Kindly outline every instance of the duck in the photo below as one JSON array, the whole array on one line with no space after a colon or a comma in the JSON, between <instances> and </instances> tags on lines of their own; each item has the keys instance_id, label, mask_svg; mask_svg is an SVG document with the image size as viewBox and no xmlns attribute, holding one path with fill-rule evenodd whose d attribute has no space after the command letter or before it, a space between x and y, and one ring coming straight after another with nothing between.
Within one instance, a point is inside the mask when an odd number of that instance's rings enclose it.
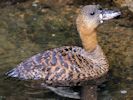
<instances>
[{"instance_id":1,"label":"duck","mask_svg":"<svg viewBox=\"0 0 133 100\"><path fill-rule=\"evenodd\" d=\"M112 19L120 15L122 13L119 11L108 10L100 9L102 8L98 5L85 5L80 11L80 12L77 17L76 22L77 30L79 34L80 38L82 42L83 48L82 47L74 46L65 46L57 48L47 50L37 54L25 60L19 64L14 68L6 73L7 76L20 79L21 80L31 80L38 81L44 86L53 91L57 94L60 95L64 95L62 93L58 92L64 90L58 87L82 86L86 83L92 82L90 81L92 80L96 80L101 77L107 74L109 70L109 66L108 61L103 51L98 43L97 38L97 34L96 29L103 21L107 20ZM70 97L70 93L67 94L66 97ZM79 95L75 94L73 94L77 96Z\"/></svg>"}]
</instances>

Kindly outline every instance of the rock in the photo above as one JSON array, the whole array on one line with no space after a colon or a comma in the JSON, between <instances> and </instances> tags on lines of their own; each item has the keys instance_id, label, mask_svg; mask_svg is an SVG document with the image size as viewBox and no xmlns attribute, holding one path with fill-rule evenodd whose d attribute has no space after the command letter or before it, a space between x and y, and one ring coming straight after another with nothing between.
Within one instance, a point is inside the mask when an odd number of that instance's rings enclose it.
<instances>
[{"instance_id":1,"label":"rock","mask_svg":"<svg viewBox=\"0 0 133 100\"><path fill-rule=\"evenodd\" d=\"M122 7L128 7L129 10L133 12L133 0L113 0L116 4Z\"/></svg>"},{"instance_id":2,"label":"rock","mask_svg":"<svg viewBox=\"0 0 133 100\"><path fill-rule=\"evenodd\" d=\"M16 3L28 1L29 0L0 0L0 2L3 2L12 4L16 4Z\"/></svg>"},{"instance_id":3,"label":"rock","mask_svg":"<svg viewBox=\"0 0 133 100\"><path fill-rule=\"evenodd\" d=\"M128 92L125 90L121 90L120 93L122 94L126 94Z\"/></svg>"},{"instance_id":4,"label":"rock","mask_svg":"<svg viewBox=\"0 0 133 100\"><path fill-rule=\"evenodd\" d=\"M47 5L49 7L56 8L61 7L65 5L73 3L74 0L35 0L35 2L36 2Z\"/></svg>"}]
</instances>

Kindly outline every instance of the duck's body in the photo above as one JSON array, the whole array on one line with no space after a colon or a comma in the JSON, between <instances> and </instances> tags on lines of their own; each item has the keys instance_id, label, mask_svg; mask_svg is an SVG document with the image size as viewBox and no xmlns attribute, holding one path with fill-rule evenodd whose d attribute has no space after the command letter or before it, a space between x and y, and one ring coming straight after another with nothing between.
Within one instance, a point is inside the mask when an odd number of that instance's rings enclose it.
<instances>
[{"instance_id":1,"label":"duck's body","mask_svg":"<svg viewBox=\"0 0 133 100\"><path fill-rule=\"evenodd\" d=\"M107 73L108 69L108 64L106 59L100 47L100 46L97 45L96 49L93 52L89 53L87 52L83 49L79 47L73 46L74 47L67 46L59 48L48 50L44 52L38 54L26 60L18 65L18 67L13 69L9 74L9 76L15 77L19 77L21 79L44 80L42 81L48 85L61 86L67 86L80 85L84 83L84 81L86 81L98 78Z\"/></svg>"},{"instance_id":2,"label":"duck's body","mask_svg":"<svg viewBox=\"0 0 133 100\"><path fill-rule=\"evenodd\" d=\"M8 76L15 77L25 80L41 80L41 82L49 86L73 86L82 85L88 81L90 80L94 80L104 75L108 72L109 66L108 68L108 63L104 54L97 42L96 30L95 30L99 24L103 22L103 20L107 20L115 17L121 14L118 12L110 11L100 10L98 5L89 5L84 7L83 8L77 18L76 22L78 31L80 35L84 49L74 46L66 46L49 50L45 51L34 56L28 59L21 63L15 68L7 73ZM50 89L59 94L55 89L50 87Z\"/></svg>"}]
</instances>

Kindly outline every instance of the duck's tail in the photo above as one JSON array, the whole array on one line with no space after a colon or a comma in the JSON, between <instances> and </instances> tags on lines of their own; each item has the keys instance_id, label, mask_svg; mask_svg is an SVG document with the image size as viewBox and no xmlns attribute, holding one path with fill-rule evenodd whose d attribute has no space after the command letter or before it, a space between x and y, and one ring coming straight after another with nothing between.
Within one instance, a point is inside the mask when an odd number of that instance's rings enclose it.
<instances>
[{"instance_id":1,"label":"duck's tail","mask_svg":"<svg viewBox=\"0 0 133 100\"><path fill-rule=\"evenodd\" d=\"M15 78L19 77L19 74L16 68L13 69L5 73L5 76L10 77L14 77Z\"/></svg>"}]
</instances>

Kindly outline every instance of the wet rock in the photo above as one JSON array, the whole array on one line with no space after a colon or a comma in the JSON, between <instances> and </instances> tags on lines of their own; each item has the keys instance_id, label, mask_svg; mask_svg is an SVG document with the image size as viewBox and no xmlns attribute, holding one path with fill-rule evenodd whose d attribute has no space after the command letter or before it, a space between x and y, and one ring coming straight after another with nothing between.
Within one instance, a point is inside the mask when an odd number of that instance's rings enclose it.
<instances>
[{"instance_id":1,"label":"wet rock","mask_svg":"<svg viewBox=\"0 0 133 100\"><path fill-rule=\"evenodd\" d=\"M73 3L74 0L35 0L34 2L43 4L45 7L56 8L58 8L66 5L69 4Z\"/></svg>"},{"instance_id":2,"label":"wet rock","mask_svg":"<svg viewBox=\"0 0 133 100\"><path fill-rule=\"evenodd\" d=\"M12 5L23 2L27 1L29 0L0 0L0 5L4 7L4 6L8 5Z\"/></svg>"},{"instance_id":3,"label":"wet rock","mask_svg":"<svg viewBox=\"0 0 133 100\"><path fill-rule=\"evenodd\" d=\"M113 5L113 4L112 0L74 0L73 5L83 5L96 4L103 5L101 6Z\"/></svg>"},{"instance_id":4,"label":"wet rock","mask_svg":"<svg viewBox=\"0 0 133 100\"><path fill-rule=\"evenodd\" d=\"M121 90L120 93L122 94L126 94L128 92L125 90Z\"/></svg>"},{"instance_id":5,"label":"wet rock","mask_svg":"<svg viewBox=\"0 0 133 100\"><path fill-rule=\"evenodd\" d=\"M133 12L133 0L113 0L116 4L122 7L128 7L129 10Z\"/></svg>"}]
</instances>

